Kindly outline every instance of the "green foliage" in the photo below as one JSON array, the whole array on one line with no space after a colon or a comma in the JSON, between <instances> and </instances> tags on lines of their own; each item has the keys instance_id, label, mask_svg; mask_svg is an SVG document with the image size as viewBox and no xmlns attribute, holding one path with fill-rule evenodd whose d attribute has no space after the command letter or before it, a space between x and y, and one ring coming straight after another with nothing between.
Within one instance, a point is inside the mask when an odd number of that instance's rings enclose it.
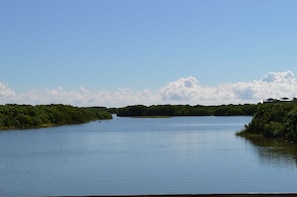
<instances>
[{"instance_id":1,"label":"green foliage","mask_svg":"<svg viewBox=\"0 0 297 197\"><path fill-rule=\"evenodd\" d=\"M297 103L293 102L287 103L289 102L283 103L273 103L260 105L252 120L246 127L244 132L255 134L258 134L269 137L281 138L293 142L297 142Z\"/></svg>"},{"instance_id":2,"label":"green foliage","mask_svg":"<svg viewBox=\"0 0 297 197\"><path fill-rule=\"evenodd\" d=\"M117 111L118 116L213 116L211 115L220 116L224 116L247 115L253 115L257 109L257 105L249 104L243 105L232 105L210 106L203 106L199 105L195 106L185 105L153 105L148 107L141 105L129 106L118 109Z\"/></svg>"},{"instance_id":3,"label":"green foliage","mask_svg":"<svg viewBox=\"0 0 297 197\"><path fill-rule=\"evenodd\" d=\"M0 105L0 129L19 129L36 128L55 125L76 124L83 123L94 120L101 119L111 119L111 114L104 108L95 108L97 107L83 108L75 107L68 105L54 104L56 105L40 105L36 106L24 105L9 104L7 105Z\"/></svg>"}]
</instances>

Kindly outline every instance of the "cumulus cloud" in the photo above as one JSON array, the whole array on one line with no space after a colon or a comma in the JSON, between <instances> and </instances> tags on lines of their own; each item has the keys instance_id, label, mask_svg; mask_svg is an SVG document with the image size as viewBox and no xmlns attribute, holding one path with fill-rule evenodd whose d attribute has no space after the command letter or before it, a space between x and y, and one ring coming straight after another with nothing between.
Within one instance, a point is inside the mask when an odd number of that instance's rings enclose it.
<instances>
[{"instance_id":1,"label":"cumulus cloud","mask_svg":"<svg viewBox=\"0 0 297 197\"><path fill-rule=\"evenodd\" d=\"M1 83L0 81L0 100L3 104L3 102L8 102L11 98L15 96L15 91L9 88L7 83Z\"/></svg>"},{"instance_id":2,"label":"cumulus cloud","mask_svg":"<svg viewBox=\"0 0 297 197\"><path fill-rule=\"evenodd\" d=\"M273 82L280 83L294 83L296 80L293 72L289 71L285 71L287 72L271 72L267 74L263 77L261 81L271 83L275 83Z\"/></svg>"},{"instance_id":3,"label":"cumulus cloud","mask_svg":"<svg viewBox=\"0 0 297 197\"><path fill-rule=\"evenodd\" d=\"M196 91L199 89L198 80L195 78L191 76L186 78L181 78L176 81L170 82L165 86L166 87L161 88L159 92L163 99L164 100L184 100L188 101L196 97L198 92Z\"/></svg>"},{"instance_id":4,"label":"cumulus cloud","mask_svg":"<svg viewBox=\"0 0 297 197\"><path fill-rule=\"evenodd\" d=\"M156 90L150 90L134 91L130 89L119 89L116 91L92 91L80 86L79 90L67 91L61 87L57 87L52 89L39 91L35 90L19 94L7 86L8 84L0 82L0 99L1 104L9 103L30 104L44 104L57 103L68 104L78 106L97 106L116 107L139 104L149 105L156 104L188 104L195 105L199 104L206 105L248 103L256 103L264 99L272 97L273 98L287 97L292 98L297 96L297 81L293 72L289 71L283 72L269 72L260 79L249 82L223 83L213 86L201 86L196 78L192 76L177 79Z\"/></svg>"},{"instance_id":5,"label":"cumulus cloud","mask_svg":"<svg viewBox=\"0 0 297 197\"><path fill-rule=\"evenodd\" d=\"M177 100L184 101L188 101L193 104L197 103L198 104L222 104L235 103L258 102L263 99L271 97L275 98L286 97L291 98L297 96L297 81L295 77L293 72L289 71L284 72L271 72L265 75L261 79L250 82L224 83L218 85L214 87L202 86L199 85L197 80L193 77L181 78L176 81L168 83L165 87L161 89L160 93L163 99L172 101Z\"/></svg>"}]
</instances>

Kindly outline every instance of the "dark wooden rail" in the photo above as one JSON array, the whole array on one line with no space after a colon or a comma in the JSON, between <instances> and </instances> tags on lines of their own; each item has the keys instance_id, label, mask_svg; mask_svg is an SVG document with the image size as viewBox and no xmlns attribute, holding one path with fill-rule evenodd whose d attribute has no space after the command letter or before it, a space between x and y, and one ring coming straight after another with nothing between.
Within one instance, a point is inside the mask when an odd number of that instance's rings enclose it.
<instances>
[{"instance_id":1,"label":"dark wooden rail","mask_svg":"<svg viewBox=\"0 0 297 197\"><path fill-rule=\"evenodd\" d=\"M146 195L104 195L86 196L77 196L80 197L271 197L297 197L297 193L249 193L245 194L173 194L165 195L167 194L157 195L152 194Z\"/></svg>"}]
</instances>

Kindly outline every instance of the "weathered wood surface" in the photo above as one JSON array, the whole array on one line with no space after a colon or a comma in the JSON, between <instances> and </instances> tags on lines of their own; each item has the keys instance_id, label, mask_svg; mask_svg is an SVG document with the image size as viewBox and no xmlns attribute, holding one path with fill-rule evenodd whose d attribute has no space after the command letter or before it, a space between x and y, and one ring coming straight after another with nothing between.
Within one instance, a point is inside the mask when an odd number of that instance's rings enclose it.
<instances>
[{"instance_id":1,"label":"weathered wood surface","mask_svg":"<svg viewBox=\"0 0 297 197\"><path fill-rule=\"evenodd\" d=\"M122 197L271 197L297 197L297 193L249 193L245 194L173 194L165 195L167 194L161 195L156 195L152 194L146 195L104 195L86 196L77 196L80 197Z\"/></svg>"}]
</instances>

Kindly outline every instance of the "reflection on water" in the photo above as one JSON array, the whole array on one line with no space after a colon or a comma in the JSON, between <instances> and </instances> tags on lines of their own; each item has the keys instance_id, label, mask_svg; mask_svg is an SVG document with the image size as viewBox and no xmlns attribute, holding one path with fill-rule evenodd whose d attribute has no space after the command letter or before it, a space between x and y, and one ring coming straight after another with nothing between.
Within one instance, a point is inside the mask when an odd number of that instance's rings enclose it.
<instances>
[{"instance_id":1,"label":"reflection on water","mask_svg":"<svg viewBox=\"0 0 297 197\"><path fill-rule=\"evenodd\" d=\"M297 144L295 144L282 140L270 138L268 138L260 136L246 136L244 137L247 143L252 144L256 153L258 154L260 162L276 166L285 167L297 166Z\"/></svg>"},{"instance_id":2,"label":"reflection on water","mask_svg":"<svg viewBox=\"0 0 297 197\"><path fill-rule=\"evenodd\" d=\"M243 139L235 137L234 133L251 120L251 117L174 117L165 119L145 118L119 118L98 122L92 122L87 124L29 130L0 132L0 196L78 196L101 195L160 194L231 193L264 192L296 192L297 175L296 160L296 146L292 144L270 139L262 138Z\"/></svg>"}]
</instances>

